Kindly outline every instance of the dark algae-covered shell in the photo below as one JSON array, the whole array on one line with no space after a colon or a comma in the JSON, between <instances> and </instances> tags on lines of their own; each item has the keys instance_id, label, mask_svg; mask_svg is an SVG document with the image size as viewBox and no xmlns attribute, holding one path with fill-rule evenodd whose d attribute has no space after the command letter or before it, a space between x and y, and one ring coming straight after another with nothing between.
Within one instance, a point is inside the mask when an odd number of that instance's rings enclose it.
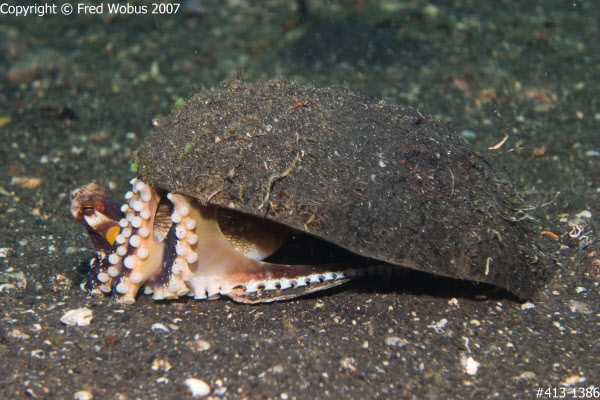
<instances>
[{"instance_id":1,"label":"dark algae-covered shell","mask_svg":"<svg viewBox=\"0 0 600 400\"><path fill-rule=\"evenodd\" d=\"M512 186L448 126L419 111L380 100L362 97L339 87L305 87L280 79L248 83L236 78L215 89L201 91L156 123L151 133L138 150L134 160L140 172L128 205L121 207L122 216L105 216L114 226L113 234L135 236L140 227L127 225L141 213L143 199L157 198L149 213L154 242L161 242L161 266L133 280L150 287L156 298L171 298L185 293L201 298L224 294L244 302L250 293L275 291L284 293L286 288L313 282L319 284L355 276L370 269L391 270L400 266L449 277L494 284L527 299L545 281L546 267L536 243L538 234L520 210ZM203 251L214 244L198 247L204 236L196 231L188 253L172 249L183 240L184 232L171 240L171 232L183 225L178 215L161 229L162 214L175 215L185 202L184 213L213 216L225 236L228 229L244 232L231 235L267 238L272 248L243 269L246 275L226 282L211 272L212 283L191 284L202 268ZM122 260L140 249L136 240L111 258L113 270L103 276L101 253L86 285L89 291L116 292L116 297L131 300L137 291L124 284L141 264ZM329 243L334 253L343 248L346 255L311 265L270 262L268 257L288 239L273 238L303 236L314 239L306 241L312 249L318 243ZM112 204L101 189L84 187L73 193L73 214L89 229L97 247L106 230L81 217L82 212L101 214L98 208L85 208L84 203ZM189 258L180 279L175 279L180 270L176 253ZM105 244L104 258L108 258L118 244ZM202 223L188 223L202 232ZM167 289L176 280L182 284L174 288ZM118 206L104 207L118 213Z\"/></svg>"}]
</instances>

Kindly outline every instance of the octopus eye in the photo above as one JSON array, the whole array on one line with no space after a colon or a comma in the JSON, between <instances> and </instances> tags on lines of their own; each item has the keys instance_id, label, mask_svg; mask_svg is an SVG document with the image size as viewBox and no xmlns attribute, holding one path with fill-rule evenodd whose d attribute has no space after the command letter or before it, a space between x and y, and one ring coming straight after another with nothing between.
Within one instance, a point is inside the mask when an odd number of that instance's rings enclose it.
<instances>
[{"instance_id":1,"label":"octopus eye","mask_svg":"<svg viewBox=\"0 0 600 400\"><path fill-rule=\"evenodd\" d=\"M94 207L94 206L89 205L85 205L81 207L82 214L85 216L92 216L95 212L96 211Z\"/></svg>"}]
</instances>

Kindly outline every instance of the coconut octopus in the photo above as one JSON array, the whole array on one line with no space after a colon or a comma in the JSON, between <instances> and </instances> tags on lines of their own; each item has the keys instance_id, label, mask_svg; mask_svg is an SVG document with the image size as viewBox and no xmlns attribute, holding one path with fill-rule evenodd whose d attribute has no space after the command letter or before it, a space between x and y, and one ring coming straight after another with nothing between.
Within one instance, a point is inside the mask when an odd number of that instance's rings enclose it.
<instances>
[{"instance_id":1,"label":"coconut octopus","mask_svg":"<svg viewBox=\"0 0 600 400\"><path fill-rule=\"evenodd\" d=\"M438 275L491 283L527 299L548 278L543 255L538 247L535 227L523 214L511 184L463 141L450 127L417 110L353 94L346 89L305 87L280 79L246 84L239 78L192 96L183 106L175 107L169 116L155 121L153 130L133 157L139 176L133 179L124 206L110 200L102 187L93 183L74 190L71 196L71 211L76 220L85 226L98 254L82 287L91 294L109 294L122 303L133 303L140 288L158 300L192 296L197 299L213 299L223 295L244 303L275 301L331 287L366 273L414 269Z\"/></svg>"}]
</instances>

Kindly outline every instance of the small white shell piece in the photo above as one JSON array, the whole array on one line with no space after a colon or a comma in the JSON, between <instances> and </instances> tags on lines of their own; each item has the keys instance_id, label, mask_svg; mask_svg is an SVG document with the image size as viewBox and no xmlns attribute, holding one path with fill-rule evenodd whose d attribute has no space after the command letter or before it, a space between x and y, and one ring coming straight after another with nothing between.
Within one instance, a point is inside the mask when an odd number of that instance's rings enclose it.
<instances>
[{"instance_id":1,"label":"small white shell piece","mask_svg":"<svg viewBox=\"0 0 600 400\"><path fill-rule=\"evenodd\" d=\"M79 308L77 309L69 310L59 319L64 324L70 326L85 326L89 325L93 317L93 311L87 308Z\"/></svg>"},{"instance_id":2,"label":"small white shell piece","mask_svg":"<svg viewBox=\"0 0 600 400\"><path fill-rule=\"evenodd\" d=\"M186 387L187 386L191 393L192 397L203 397L209 395L211 390L209 385L203 381L199 379L193 378L189 378L185 380Z\"/></svg>"}]
</instances>

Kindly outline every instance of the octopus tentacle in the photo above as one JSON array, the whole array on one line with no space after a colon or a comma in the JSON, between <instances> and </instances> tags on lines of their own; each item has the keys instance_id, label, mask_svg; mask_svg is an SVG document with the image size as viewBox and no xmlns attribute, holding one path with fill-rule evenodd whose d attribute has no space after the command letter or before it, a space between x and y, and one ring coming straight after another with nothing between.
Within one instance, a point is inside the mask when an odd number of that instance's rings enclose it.
<instances>
[{"instance_id":1,"label":"octopus tentacle","mask_svg":"<svg viewBox=\"0 0 600 400\"><path fill-rule=\"evenodd\" d=\"M239 252L228 242L220 230L217 218L218 208L194 206L182 195L178 201L187 201L191 210L190 217L197 221L196 229L202 240L196 243L192 248L200 257L193 267L194 276L189 281L190 288L196 299L214 298L220 295L229 295L233 293L239 293L240 289L247 293L257 292L261 289L268 290L280 290L312 283L344 277L343 271L330 272L331 265L285 265L268 263L250 258Z\"/></svg>"},{"instance_id":2,"label":"octopus tentacle","mask_svg":"<svg viewBox=\"0 0 600 400\"><path fill-rule=\"evenodd\" d=\"M261 261L276 251L287 238L287 229L272 222L238 214L227 215L227 211L216 207L204 206L186 196L170 193L165 195L138 179L132 179L132 190L125 195L127 202L120 209L106 197L104 190L93 183L72 192L72 211L76 219L87 227L98 254L84 287L90 293L111 293L118 302L133 303L140 288L145 285L145 293L152 293L155 300L178 298L186 294L197 299L214 299L224 294L237 301L248 303L273 301L292 297L344 283L355 271L345 266L332 264L312 265L286 265ZM298 294L260 296L265 291L278 291L306 286L312 286Z\"/></svg>"},{"instance_id":3,"label":"octopus tentacle","mask_svg":"<svg viewBox=\"0 0 600 400\"><path fill-rule=\"evenodd\" d=\"M123 206L122 210L126 216L118 222L122 228L121 232L115 240L122 245L116 250L115 267L120 266L117 275L118 279L115 288L115 296L118 301L126 303L131 303L135 301L135 296L141 286L159 272L162 266L163 255L165 251L165 241L156 239L154 233L154 221L160 198L158 194L150 186L134 178L131 182L133 189L124 196L129 202Z\"/></svg>"}]
</instances>

